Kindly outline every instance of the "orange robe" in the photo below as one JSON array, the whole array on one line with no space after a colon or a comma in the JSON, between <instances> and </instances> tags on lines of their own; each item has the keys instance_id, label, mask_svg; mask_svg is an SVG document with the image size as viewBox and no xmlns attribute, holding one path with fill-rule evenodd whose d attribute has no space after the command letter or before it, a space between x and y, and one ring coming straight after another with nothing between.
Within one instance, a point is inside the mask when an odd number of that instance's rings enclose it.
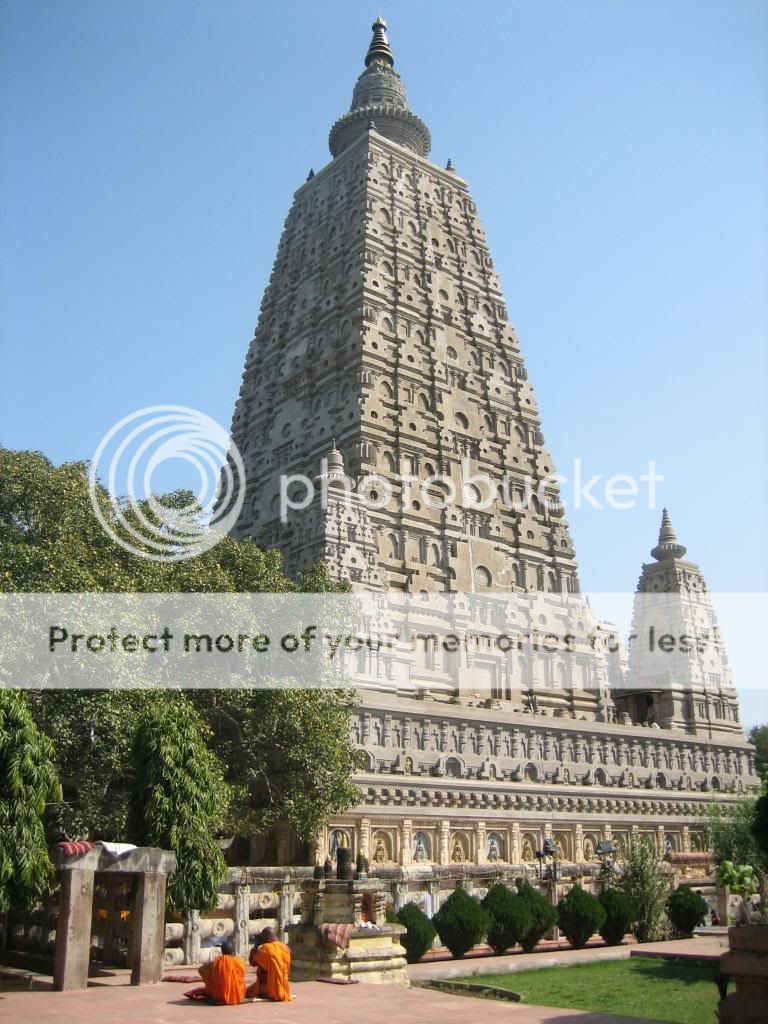
<instances>
[{"instance_id":1,"label":"orange robe","mask_svg":"<svg viewBox=\"0 0 768 1024\"><path fill-rule=\"evenodd\" d=\"M238 957L223 955L210 962L201 966L199 971L205 983L205 991L209 998L226 1005L236 1005L242 1002L245 997L245 963Z\"/></svg>"},{"instance_id":2,"label":"orange robe","mask_svg":"<svg viewBox=\"0 0 768 1024\"><path fill-rule=\"evenodd\" d=\"M252 966L257 967L257 982L248 988L248 997L258 995L274 1001L290 1001L292 997L289 985L291 954L288 946L278 940L261 944L258 948L252 951L249 959Z\"/></svg>"}]
</instances>

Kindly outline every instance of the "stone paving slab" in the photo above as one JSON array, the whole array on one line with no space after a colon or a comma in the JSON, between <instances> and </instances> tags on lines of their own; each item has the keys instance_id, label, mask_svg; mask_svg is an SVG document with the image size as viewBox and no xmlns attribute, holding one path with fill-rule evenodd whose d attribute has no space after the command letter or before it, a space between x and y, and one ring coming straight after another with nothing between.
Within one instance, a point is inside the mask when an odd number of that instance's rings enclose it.
<instances>
[{"instance_id":1,"label":"stone paving slab","mask_svg":"<svg viewBox=\"0 0 768 1024\"><path fill-rule=\"evenodd\" d=\"M262 1021L266 1024L349 1024L356 1021L372 1024L469 1024L481 1019L486 1024L651 1024L662 1024L634 1018L485 1000L481 1001L422 989L360 984L347 987L308 982L294 985L296 999L288 1004L246 1003L236 1007L215 1007L192 1003L182 996L184 985L166 982L139 988L121 984L95 985L82 992L0 992L0 1020L5 1024L207 1024L212 1024L223 1017L228 1022Z\"/></svg>"}]
</instances>

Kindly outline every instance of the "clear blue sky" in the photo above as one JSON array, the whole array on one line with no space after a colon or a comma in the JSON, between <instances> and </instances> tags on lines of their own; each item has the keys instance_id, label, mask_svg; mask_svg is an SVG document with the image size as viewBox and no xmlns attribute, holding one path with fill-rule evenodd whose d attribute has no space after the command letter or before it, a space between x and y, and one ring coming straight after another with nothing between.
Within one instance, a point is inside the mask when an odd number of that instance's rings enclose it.
<instances>
[{"instance_id":1,"label":"clear blue sky","mask_svg":"<svg viewBox=\"0 0 768 1024\"><path fill-rule=\"evenodd\" d=\"M441 0L390 0L380 5L412 108L431 126L436 163L452 157L478 204L539 401L547 441L562 473L580 456L587 474L640 473L652 458L666 478L659 491L692 558L703 565L713 591L768 590L766 342L768 338L768 5L760 0ZM121 416L153 402L193 405L228 426L247 348L292 191L328 160L327 129L348 106L369 38L377 2L208 0L6 0L2 5L2 234L0 436L6 446L39 448L55 461L89 457L108 428ZM570 515L585 587L594 591L632 589L655 538L660 511L585 510Z\"/></svg>"}]
</instances>

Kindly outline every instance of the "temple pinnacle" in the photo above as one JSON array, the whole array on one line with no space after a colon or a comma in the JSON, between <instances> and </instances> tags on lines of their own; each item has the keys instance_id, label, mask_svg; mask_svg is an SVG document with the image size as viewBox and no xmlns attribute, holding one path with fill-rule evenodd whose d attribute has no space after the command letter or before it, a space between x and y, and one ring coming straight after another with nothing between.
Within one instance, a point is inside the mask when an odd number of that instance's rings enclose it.
<instances>
[{"instance_id":1,"label":"temple pinnacle","mask_svg":"<svg viewBox=\"0 0 768 1024\"><path fill-rule=\"evenodd\" d=\"M386 32L386 23L379 15L372 26L373 36L365 60L366 68L374 61L386 64L392 68L394 65L394 58L389 43Z\"/></svg>"},{"instance_id":2,"label":"temple pinnacle","mask_svg":"<svg viewBox=\"0 0 768 1024\"><path fill-rule=\"evenodd\" d=\"M663 508L662 519L657 546L650 552L657 561L673 558L679 559L684 557L687 551L686 547L678 543L676 535L667 509Z\"/></svg>"},{"instance_id":3,"label":"temple pinnacle","mask_svg":"<svg viewBox=\"0 0 768 1024\"><path fill-rule=\"evenodd\" d=\"M329 147L335 158L369 129L374 120L377 133L397 144L413 151L423 157L428 156L431 146L430 132L424 122L409 110L404 86L399 74L394 68L394 60L386 32L386 24L380 17L373 23L373 36L365 60L365 68L356 81L349 111L335 122L329 136Z\"/></svg>"}]
</instances>

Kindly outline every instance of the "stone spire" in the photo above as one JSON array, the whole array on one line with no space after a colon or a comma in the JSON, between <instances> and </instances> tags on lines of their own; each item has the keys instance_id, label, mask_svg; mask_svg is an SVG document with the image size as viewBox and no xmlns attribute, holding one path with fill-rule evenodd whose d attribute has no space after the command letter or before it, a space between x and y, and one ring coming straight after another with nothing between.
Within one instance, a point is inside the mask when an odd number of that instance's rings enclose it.
<instances>
[{"instance_id":1,"label":"stone spire","mask_svg":"<svg viewBox=\"0 0 768 1024\"><path fill-rule=\"evenodd\" d=\"M356 84L349 112L341 117L332 127L329 138L329 149L335 158L368 129L369 122L374 121L376 131L381 135L423 157L427 156L431 147L431 138L427 125L409 110L404 87L399 75L394 69L394 59L386 33L386 24L379 16L372 26L373 36L365 58L365 67Z\"/></svg>"},{"instance_id":2,"label":"stone spire","mask_svg":"<svg viewBox=\"0 0 768 1024\"><path fill-rule=\"evenodd\" d=\"M652 549L651 553L654 559L661 561L672 558L677 559L682 559L687 551L686 547L678 543L676 535L672 525L668 510L664 507L657 546Z\"/></svg>"},{"instance_id":3,"label":"stone spire","mask_svg":"<svg viewBox=\"0 0 768 1024\"><path fill-rule=\"evenodd\" d=\"M386 22L379 16L374 23L372 27L373 35L365 60L366 68L375 60L393 67L394 65L394 58L389 43L386 32Z\"/></svg>"}]
</instances>

